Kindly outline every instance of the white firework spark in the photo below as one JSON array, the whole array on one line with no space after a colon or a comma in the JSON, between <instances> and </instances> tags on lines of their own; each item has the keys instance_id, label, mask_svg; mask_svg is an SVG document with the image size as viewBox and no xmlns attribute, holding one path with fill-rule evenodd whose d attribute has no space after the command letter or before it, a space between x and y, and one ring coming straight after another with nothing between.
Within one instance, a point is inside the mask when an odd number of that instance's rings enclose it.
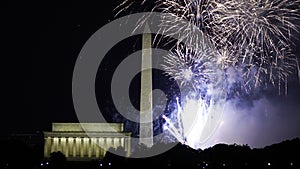
<instances>
[{"instance_id":1,"label":"white firework spark","mask_svg":"<svg viewBox=\"0 0 300 169\"><path fill-rule=\"evenodd\" d=\"M178 45L174 52L171 52L168 56L164 56L165 62L162 66L167 74L172 78L178 82L180 82L179 86L186 86L191 85L195 91L198 91L200 87L206 84L210 83L215 80L216 73L215 68L216 70L216 52L211 49L207 47L202 49L196 48L196 50L192 50L191 48L181 45Z\"/></svg>"},{"instance_id":2,"label":"white firework spark","mask_svg":"<svg viewBox=\"0 0 300 169\"><path fill-rule=\"evenodd\" d=\"M207 100L202 98L196 98L192 96L186 96L181 100L181 104L179 103L178 98L176 98L177 102L176 103L177 108L170 117L162 115L166 122L164 125L164 130L170 132L170 134L176 138L180 143L185 144L195 149L199 149L210 137L213 133L216 128L220 126L221 121L222 109L222 103L216 104L214 99ZM173 115L176 114L176 116Z\"/></svg>"},{"instance_id":3,"label":"white firework spark","mask_svg":"<svg viewBox=\"0 0 300 169\"><path fill-rule=\"evenodd\" d=\"M213 39L218 48L226 48L226 50L234 51L234 54L227 56L235 58L247 68L256 68L254 87L271 82L274 86L276 80L280 86L281 81L286 81L286 78L294 71L297 66L297 57L291 53L291 46L293 45L290 32L297 31L299 27L296 21L299 20L299 7L300 1L296 0L229 0L220 5L223 9L222 12L212 14L214 23L212 27L212 32L216 35ZM248 79L250 70L245 73L245 79Z\"/></svg>"}]
</instances>

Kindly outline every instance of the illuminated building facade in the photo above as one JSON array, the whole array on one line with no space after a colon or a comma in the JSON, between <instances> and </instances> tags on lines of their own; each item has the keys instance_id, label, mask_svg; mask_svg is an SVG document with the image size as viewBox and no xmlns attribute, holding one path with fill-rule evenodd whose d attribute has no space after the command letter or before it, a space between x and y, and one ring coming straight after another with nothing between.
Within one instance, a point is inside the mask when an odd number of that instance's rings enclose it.
<instances>
[{"instance_id":1,"label":"illuminated building facade","mask_svg":"<svg viewBox=\"0 0 300 169\"><path fill-rule=\"evenodd\" d=\"M126 156L130 157L130 132L124 132L124 127L122 123L52 123L52 132L44 132L44 157L49 158L51 153L59 151L65 155L68 160L76 160L74 161L83 160L102 159L105 155L107 150L110 148L114 148L123 147L126 153Z\"/></svg>"}]
</instances>

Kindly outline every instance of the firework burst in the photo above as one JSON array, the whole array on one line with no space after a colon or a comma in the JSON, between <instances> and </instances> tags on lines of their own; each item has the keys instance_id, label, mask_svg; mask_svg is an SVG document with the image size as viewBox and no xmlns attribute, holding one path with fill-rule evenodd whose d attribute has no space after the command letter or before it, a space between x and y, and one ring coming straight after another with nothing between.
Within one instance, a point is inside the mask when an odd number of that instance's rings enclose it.
<instances>
[{"instance_id":1,"label":"firework burst","mask_svg":"<svg viewBox=\"0 0 300 169\"><path fill-rule=\"evenodd\" d=\"M245 73L245 79L249 79L250 72L256 69L254 84L254 87L270 83L275 85L276 80L279 86L282 81L286 81L287 77L292 73L297 66L297 57L291 53L291 46L293 45L291 37L291 32L298 31L298 26L295 21L299 19L299 1L297 0L290 1L284 0L277 0L273 1L265 0L230 0L232 1L227 1L222 5L218 5L223 8L222 12L214 13L212 16L214 22L212 28L214 44L219 48L224 48L230 51L235 51L227 57L235 58L238 64L244 65L245 68L249 68Z\"/></svg>"},{"instance_id":2,"label":"firework burst","mask_svg":"<svg viewBox=\"0 0 300 169\"><path fill-rule=\"evenodd\" d=\"M182 45L178 45L174 52L172 52L168 55L164 56L165 62L162 66L167 74L176 81L181 83L179 85L183 87L191 85L195 91L198 91L200 87L215 81L215 77L217 72L215 71L216 67L216 55L217 53L207 47L203 49L196 48L196 50L192 50L191 48Z\"/></svg>"},{"instance_id":3,"label":"firework burst","mask_svg":"<svg viewBox=\"0 0 300 169\"><path fill-rule=\"evenodd\" d=\"M255 88L263 84L267 86L270 82L274 87L276 82L280 90L281 81L286 81L289 75L299 66L297 60L296 56L292 54L291 46L293 45L291 37L291 32L298 31L298 26L296 21L299 19L299 0L294 0L290 1L286 0L277 0L273 1L265 0L231 0L227 1L219 0L187 0L183 1L177 0L160 0L157 6L162 12L169 13L181 19L188 20L194 26L208 36L215 47L223 57L219 58L222 67L225 68L235 66L244 66L244 84L248 89ZM173 32L178 34L184 39L194 38L194 29L189 25L184 25L179 22L173 22L168 18L164 18L165 27L172 27L169 25L173 24L172 28L177 31L165 29L164 32Z\"/></svg>"}]
</instances>

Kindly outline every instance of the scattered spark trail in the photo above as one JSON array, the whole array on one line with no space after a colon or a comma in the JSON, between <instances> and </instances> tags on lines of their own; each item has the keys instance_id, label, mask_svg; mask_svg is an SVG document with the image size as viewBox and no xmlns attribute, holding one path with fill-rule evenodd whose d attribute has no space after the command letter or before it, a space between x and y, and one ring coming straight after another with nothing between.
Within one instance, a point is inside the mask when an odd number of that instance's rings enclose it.
<instances>
[{"instance_id":1,"label":"scattered spark trail","mask_svg":"<svg viewBox=\"0 0 300 169\"><path fill-rule=\"evenodd\" d=\"M193 148L197 149L203 140L201 140L201 137L204 131L205 126L208 120L208 118L211 112L210 109L211 107L207 104L205 100L186 97L185 102L187 103L182 107L181 107L177 97L177 108L178 106L177 114L177 118L179 119L171 118L171 119L165 116L162 117L166 120L166 124L164 126L171 134L177 138L177 140L183 144L186 144ZM174 124L173 123L177 120L178 122Z\"/></svg>"},{"instance_id":2,"label":"scattered spark trail","mask_svg":"<svg viewBox=\"0 0 300 169\"><path fill-rule=\"evenodd\" d=\"M291 32L297 32L299 27L296 22L299 18L299 9L300 1L296 0L276 0L272 1L266 0L229 0L222 4L223 11L212 15L214 22L212 29L213 34L218 35L214 37L214 44L220 48L225 48L225 50L234 51L232 55L228 55L229 58L235 58L236 62L233 66L238 64L243 65L245 69L244 78L246 82L249 81L251 71L255 70L253 85L254 88L263 84L267 86L270 82L274 87L277 81L278 88L281 83L286 81L288 76L294 72L297 65L297 57L292 54L291 46L293 45L291 37Z\"/></svg>"}]
</instances>

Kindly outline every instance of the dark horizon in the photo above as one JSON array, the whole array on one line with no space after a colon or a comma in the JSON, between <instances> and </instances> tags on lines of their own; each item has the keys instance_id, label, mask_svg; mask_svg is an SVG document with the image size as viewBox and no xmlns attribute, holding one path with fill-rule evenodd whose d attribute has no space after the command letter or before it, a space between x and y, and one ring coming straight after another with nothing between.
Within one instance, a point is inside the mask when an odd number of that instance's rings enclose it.
<instances>
[{"instance_id":1,"label":"dark horizon","mask_svg":"<svg viewBox=\"0 0 300 169\"><path fill-rule=\"evenodd\" d=\"M195 150L185 145L178 144L171 149L158 155L145 158L130 158L117 155L115 154L125 153L124 149L110 149L102 159L94 159L79 161L68 159L66 157L62 152L58 151L51 153L49 158L43 157L43 145L40 143L25 143L20 140L0 140L1 146L3 146L3 154L5 155L0 161L0 166L4 168L79 168L124 168L128 167L135 168L139 168L146 165L151 168L181 168L185 167L192 168L232 168L230 169L239 168L298 168L299 164L299 161L296 155L300 145L300 138L295 138L297 139L286 140L276 144L269 145L260 149L250 148L249 145L227 144L218 144L203 150ZM133 152L136 156L140 153L157 151L161 146L167 146L160 143L160 145L155 145L150 148L140 146L138 150ZM18 152L18 156L23 158L16 158L15 153ZM19 160L16 164L15 160Z\"/></svg>"}]
</instances>

